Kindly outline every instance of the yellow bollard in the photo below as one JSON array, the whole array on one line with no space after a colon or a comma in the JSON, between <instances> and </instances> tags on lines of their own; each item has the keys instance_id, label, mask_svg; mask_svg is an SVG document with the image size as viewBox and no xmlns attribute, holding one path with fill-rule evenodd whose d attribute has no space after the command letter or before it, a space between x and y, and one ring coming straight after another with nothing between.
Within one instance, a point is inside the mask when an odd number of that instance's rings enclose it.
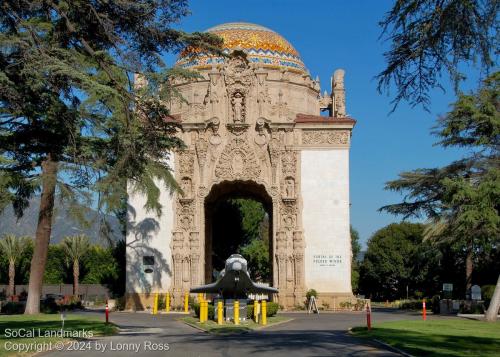
<instances>
[{"instance_id":1,"label":"yellow bollard","mask_svg":"<svg viewBox=\"0 0 500 357\"><path fill-rule=\"evenodd\" d=\"M261 312L262 318L261 316L262 325L267 325L267 301L263 299L261 304L262 304Z\"/></svg>"},{"instance_id":2,"label":"yellow bollard","mask_svg":"<svg viewBox=\"0 0 500 357\"><path fill-rule=\"evenodd\" d=\"M153 310L152 312L154 316L155 314L156 316L158 309L158 304L159 294L157 293L155 293L154 299Z\"/></svg>"},{"instance_id":3,"label":"yellow bollard","mask_svg":"<svg viewBox=\"0 0 500 357\"><path fill-rule=\"evenodd\" d=\"M234 323L235 325L239 325L239 302L240 301L236 300L234 302Z\"/></svg>"},{"instance_id":4,"label":"yellow bollard","mask_svg":"<svg viewBox=\"0 0 500 357\"><path fill-rule=\"evenodd\" d=\"M206 322L208 319L208 302L206 301L204 301L200 303L200 322Z\"/></svg>"},{"instance_id":5,"label":"yellow bollard","mask_svg":"<svg viewBox=\"0 0 500 357\"><path fill-rule=\"evenodd\" d=\"M188 305L189 299L189 295L186 291L184 299L184 312L187 313L188 313Z\"/></svg>"},{"instance_id":6,"label":"yellow bollard","mask_svg":"<svg viewBox=\"0 0 500 357\"><path fill-rule=\"evenodd\" d=\"M260 318L258 318L260 310L260 305L258 300L255 300L254 302L254 306L253 310L254 314L254 320L257 324L259 319Z\"/></svg>"},{"instance_id":7,"label":"yellow bollard","mask_svg":"<svg viewBox=\"0 0 500 357\"><path fill-rule=\"evenodd\" d=\"M222 301L218 301L217 306L217 321L219 325L222 325L223 323L223 305Z\"/></svg>"},{"instance_id":8,"label":"yellow bollard","mask_svg":"<svg viewBox=\"0 0 500 357\"><path fill-rule=\"evenodd\" d=\"M203 294L202 293L198 293L198 303L201 303L203 300Z\"/></svg>"},{"instance_id":9,"label":"yellow bollard","mask_svg":"<svg viewBox=\"0 0 500 357\"><path fill-rule=\"evenodd\" d=\"M170 312L170 293L168 292L166 293L165 310L166 312Z\"/></svg>"}]
</instances>

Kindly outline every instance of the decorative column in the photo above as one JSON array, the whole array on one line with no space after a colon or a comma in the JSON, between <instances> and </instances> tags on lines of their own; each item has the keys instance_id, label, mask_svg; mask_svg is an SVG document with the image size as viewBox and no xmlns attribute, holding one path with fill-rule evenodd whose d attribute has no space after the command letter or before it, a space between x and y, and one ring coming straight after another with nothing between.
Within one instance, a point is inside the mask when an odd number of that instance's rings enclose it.
<instances>
[{"instance_id":1,"label":"decorative column","mask_svg":"<svg viewBox=\"0 0 500 357\"><path fill-rule=\"evenodd\" d=\"M345 117L346 115L345 91L344 84L344 76L345 72L341 69L337 69L334 73L332 85L332 89L334 112L334 117Z\"/></svg>"}]
</instances>

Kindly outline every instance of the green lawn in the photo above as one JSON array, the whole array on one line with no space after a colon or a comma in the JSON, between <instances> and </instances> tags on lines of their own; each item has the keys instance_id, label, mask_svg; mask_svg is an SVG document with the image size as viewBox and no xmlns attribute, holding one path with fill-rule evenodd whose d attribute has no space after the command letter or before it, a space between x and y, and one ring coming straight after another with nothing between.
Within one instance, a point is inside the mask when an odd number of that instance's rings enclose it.
<instances>
[{"instance_id":1,"label":"green lawn","mask_svg":"<svg viewBox=\"0 0 500 357\"><path fill-rule=\"evenodd\" d=\"M8 351L9 347L11 350L13 344L32 345L32 348L43 343L53 343L64 340L79 339L77 338L45 337L38 337L39 335L43 336L51 331L56 331L61 329L61 320L59 314L39 314L37 315L0 315L0 356L20 355L14 351ZM105 325L103 319L67 313L65 321L65 331L80 331L80 336L84 336L83 331L87 331L92 331L92 336L99 336L115 334L118 328L112 324ZM26 338L14 337L14 331L32 331L33 328L36 337L30 338ZM21 354L24 356L34 354L37 350ZM87 332L87 338L90 334Z\"/></svg>"},{"instance_id":2,"label":"green lawn","mask_svg":"<svg viewBox=\"0 0 500 357\"><path fill-rule=\"evenodd\" d=\"M500 356L500 322L492 323L456 318L450 319L437 319L424 321L420 320L387 322L373 325L371 332L364 327L357 327L352 330L353 335L365 338L377 339L397 348L416 356Z\"/></svg>"},{"instance_id":3,"label":"green lawn","mask_svg":"<svg viewBox=\"0 0 500 357\"><path fill-rule=\"evenodd\" d=\"M204 323L199 323L199 318L191 316L180 319L184 322L189 325L200 328L210 333L222 334L239 333L246 332L257 329L263 328L274 325L280 323L284 323L292 320L292 319L280 316L273 316L267 318L267 325L265 326L257 324L252 320L247 320L239 324L241 325L235 325L231 322L226 322L222 325L218 325L217 322L210 320Z\"/></svg>"}]
</instances>

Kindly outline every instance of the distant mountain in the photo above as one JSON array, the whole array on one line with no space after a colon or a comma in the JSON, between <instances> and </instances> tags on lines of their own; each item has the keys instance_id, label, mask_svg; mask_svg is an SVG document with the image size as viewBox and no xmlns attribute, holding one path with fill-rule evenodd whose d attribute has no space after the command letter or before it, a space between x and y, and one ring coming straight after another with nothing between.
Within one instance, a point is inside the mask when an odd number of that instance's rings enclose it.
<instances>
[{"instance_id":1,"label":"distant mountain","mask_svg":"<svg viewBox=\"0 0 500 357\"><path fill-rule=\"evenodd\" d=\"M103 244L107 242L100 236L101 226L97 217L97 211L91 210L85 218L91 222L90 227L84 227L69 214L69 209L56 200L55 205L51 238L51 244L55 244L60 242L67 236L79 234L86 234L93 243ZM34 238L38 219L39 203L39 197L36 197L31 200L29 207L25 209L23 217L18 220L17 219L11 206L7 207L0 215L0 236L6 233L12 233L18 235L26 235ZM115 216L106 215L105 218L111 230L110 236L113 242L123 238L118 220Z\"/></svg>"}]
</instances>

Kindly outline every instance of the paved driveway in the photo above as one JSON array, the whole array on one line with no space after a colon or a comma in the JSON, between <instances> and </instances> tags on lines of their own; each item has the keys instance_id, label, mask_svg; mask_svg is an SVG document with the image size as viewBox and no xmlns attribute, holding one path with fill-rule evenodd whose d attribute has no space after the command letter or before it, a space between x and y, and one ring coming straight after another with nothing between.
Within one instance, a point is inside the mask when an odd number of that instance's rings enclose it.
<instances>
[{"instance_id":1,"label":"paved driveway","mask_svg":"<svg viewBox=\"0 0 500 357\"><path fill-rule=\"evenodd\" d=\"M141 313L113 313L110 320L119 325L122 331L119 335L92 340L90 344L82 347L82 351L64 351L44 353L43 356L135 356L139 355L156 356L270 356L275 357L284 356L288 357L299 356L394 356L398 355L377 346L351 336L346 333L349 327L365 324L365 315L356 313L324 313L320 315L297 313L282 314L295 320L261 330L243 334L224 336L213 335L197 330L176 320L183 315L160 315L154 316ZM397 311L389 312L380 311L373 313L373 322L413 318L419 316L406 314Z\"/></svg>"}]
</instances>

